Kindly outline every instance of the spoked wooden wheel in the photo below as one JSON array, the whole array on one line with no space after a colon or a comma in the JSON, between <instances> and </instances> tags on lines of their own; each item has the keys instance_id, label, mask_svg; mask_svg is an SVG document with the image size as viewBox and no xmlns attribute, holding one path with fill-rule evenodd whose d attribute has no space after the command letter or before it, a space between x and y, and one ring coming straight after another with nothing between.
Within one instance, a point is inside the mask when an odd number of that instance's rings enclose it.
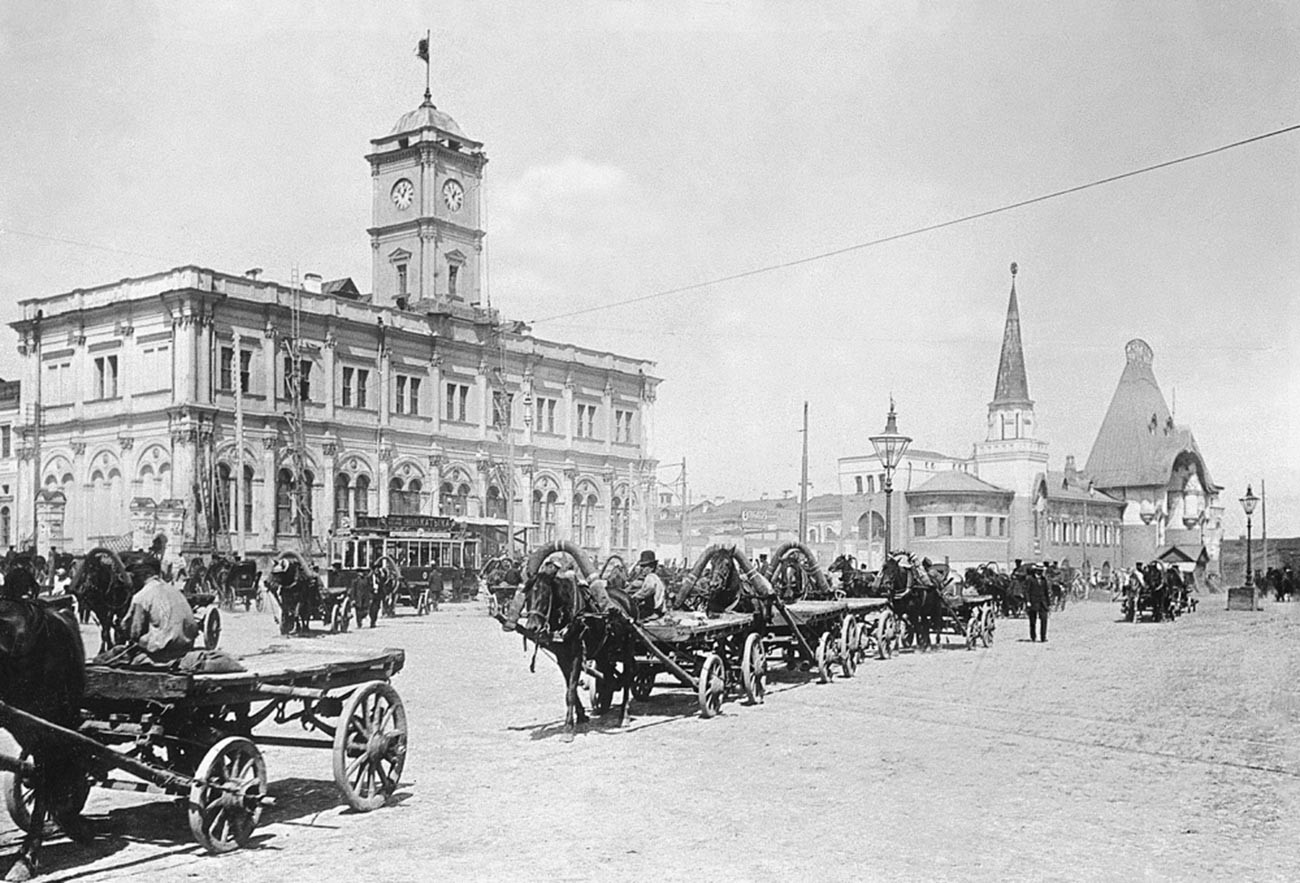
<instances>
[{"instance_id":1,"label":"spoked wooden wheel","mask_svg":"<svg viewBox=\"0 0 1300 883\"><path fill-rule=\"evenodd\" d=\"M407 722L403 704L395 689L385 682L374 681L362 685L347 701L335 732L333 756L333 769L335 781L349 805L360 811L369 811L384 805L397 788L404 765L407 748Z\"/></svg>"},{"instance_id":2,"label":"spoked wooden wheel","mask_svg":"<svg viewBox=\"0 0 1300 883\"><path fill-rule=\"evenodd\" d=\"M0 775L0 788L3 788L6 806L11 819L21 830L30 833L35 801L35 792L30 776L6 772ZM91 782L87 779L82 779L79 783L75 794L71 796L64 812L75 816L80 813L88 796ZM46 831L51 832L58 826L52 815L47 818ZM31 760L31 754L23 749L19 758L20 763L25 763Z\"/></svg>"},{"instance_id":3,"label":"spoked wooden wheel","mask_svg":"<svg viewBox=\"0 0 1300 883\"><path fill-rule=\"evenodd\" d=\"M968 650L973 650L978 642L982 627L983 617L979 611L972 611L967 620L964 629L965 645Z\"/></svg>"},{"instance_id":4,"label":"spoked wooden wheel","mask_svg":"<svg viewBox=\"0 0 1300 883\"><path fill-rule=\"evenodd\" d=\"M750 704L759 704L763 702L766 693L767 661L766 650L761 636L755 632L746 636L741 662L742 687Z\"/></svg>"},{"instance_id":5,"label":"spoked wooden wheel","mask_svg":"<svg viewBox=\"0 0 1300 883\"><path fill-rule=\"evenodd\" d=\"M196 842L212 853L225 853L247 845L260 818L263 798L267 790L267 774L263 757L254 743L248 738L231 736L223 739L210 749L199 764L189 795L189 825Z\"/></svg>"},{"instance_id":6,"label":"spoked wooden wheel","mask_svg":"<svg viewBox=\"0 0 1300 883\"><path fill-rule=\"evenodd\" d=\"M216 650L219 644L222 628L221 617L218 608L214 607L209 609L204 618L203 626L204 646L206 650Z\"/></svg>"},{"instance_id":7,"label":"spoked wooden wheel","mask_svg":"<svg viewBox=\"0 0 1300 883\"><path fill-rule=\"evenodd\" d=\"M994 641L996 625L996 613L991 605L985 608L985 613L984 624L981 636L981 640L986 648L990 647Z\"/></svg>"},{"instance_id":8,"label":"spoked wooden wheel","mask_svg":"<svg viewBox=\"0 0 1300 883\"><path fill-rule=\"evenodd\" d=\"M860 641L860 628L853 616L846 616L842 622L839 646L841 670L844 677L849 678L855 674L858 663L858 648Z\"/></svg>"},{"instance_id":9,"label":"spoked wooden wheel","mask_svg":"<svg viewBox=\"0 0 1300 883\"><path fill-rule=\"evenodd\" d=\"M720 713L725 691L725 671L723 661L716 653L710 652L705 658L701 668L698 684L698 700L702 717L710 718Z\"/></svg>"},{"instance_id":10,"label":"spoked wooden wheel","mask_svg":"<svg viewBox=\"0 0 1300 883\"><path fill-rule=\"evenodd\" d=\"M832 643L830 631L821 633L815 653L816 665L820 683L830 683L834 676L832 665L835 660L836 653Z\"/></svg>"}]
</instances>

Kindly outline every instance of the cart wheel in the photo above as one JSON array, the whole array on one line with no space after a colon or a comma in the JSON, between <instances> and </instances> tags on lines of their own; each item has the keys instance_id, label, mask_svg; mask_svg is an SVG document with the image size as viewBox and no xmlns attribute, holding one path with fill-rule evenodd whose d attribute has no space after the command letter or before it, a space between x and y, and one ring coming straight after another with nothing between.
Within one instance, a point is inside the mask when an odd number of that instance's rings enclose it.
<instances>
[{"instance_id":1,"label":"cart wheel","mask_svg":"<svg viewBox=\"0 0 1300 883\"><path fill-rule=\"evenodd\" d=\"M370 811L384 805L399 785L407 750L407 722L403 704L395 689L385 682L373 681L361 686L348 698L335 732L333 756L333 769L335 781L349 805L359 811Z\"/></svg>"},{"instance_id":2,"label":"cart wheel","mask_svg":"<svg viewBox=\"0 0 1300 883\"><path fill-rule=\"evenodd\" d=\"M823 632L820 637L815 652L815 658L817 671L820 683L830 683L833 679L834 675L832 667L836 655L829 632Z\"/></svg>"},{"instance_id":3,"label":"cart wheel","mask_svg":"<svg viewBox=\"0 0 1300 883\"><path fill-rule=\"evenodd\" d=\"M990 605L986 610L985 619L981 639L986 649L994 643L996 624L996 613Z\"/></svg>"},{"instance_id":4,"label":"cart wheel","mask_svg":"<svg viewBox=\"0 0 1300 883\"><path fill-rule=\"evenodd\" d=\"M255 596L255 608L258 613L263 612L265 607L264 593L262 591L258 591Z\"/></svg>"},{"instance_id":5,"label":"cart wheel","mask_svg":"<svg viewBox=\"0 0 1300 883\"><path fill-rule=\"evenodd\" d=\"M216 607L212 607L208 611L203 620L204 647L208 650L218 649L222 628L220 613Z\"/></svg>"},{"instance_id":6,"label":"cart wheel","mask_svg":"<svg viewBox=\"0 0 1300 883\"><path fill-rule=\"evenodd\" d=\"M196 771L189 795L189 825L195 840L209 852L218 854L232 851L247 844L260 818L262 810L261 798L267 794L267 775L264 759L255 744L246 737L231 736L221 740L206 753Z\"/></svg>"},{"instance_id":7,"label":"cart wheel","mask_svg":"<svg viewBox=\"0 0 1300 883\"><path fill-rule=\"evenodd\" d=\"M417 609L417 614L422 616L430 613L429 591L426 587L420 594L418 598ZM490 606L495 606L495 598L489 594L489 600Z\"/></svg>"},{"instance_id":8,"label":"cart wheel","mask_svg":"<svg viewBox=\"0 0 1300 883\"><path fill-rule=\"evenodd\" d=\"M973 650L979 638L980 633L982 630L982 616L977 611L973 611L968 618L964 629L965 645L968 650Z\"/></svg>"},{"instance_id":9,"label":"cart wheel","mask_svg":"<svg viewBox=\"0 0 1300 883\"><path fill-rule=\"evenodd\" d=\"M6 772L0 775L0 788L3 788L6 806L11 819L21 830L30 833L31 823L31 815L34 810L35 794L29 777ZM90 790L90 780L83 778L79 784L77 792L71 796L67 808L68 813L75 816L79 814L84 806ZM51 816L47 818L46 831L51 834L57 827L57 823ZM30 760L30 753L23 749L19 758L20 762L24 763Z\"/></svg>"},{"instance_id":10,"label":"cart wheel","mask_svg":"<svg viewBox=\"0 0 1300 883\"><path fill-rule=\"evenodd\" d=\"M892 618L893 626L893 637L891 647L891 653L897 655L904 646L910 647L914 640L914 636L906 619L901 617L896 616Z\"/></svg>"},{"instance_id":11,"label":"cart wheel","mask_svg":"<svg viewBox=\"0 0 1300 883\"><path fill-rule=\"evenodd\" d=\"M354 613L354 603L351 597L345 597L339 605L341 612L339 618L339 633L348 633Z\"/></svg>"},{"instance_id":12,"label":"cart wheel","mask_svg":"<svg viewBox=\"0 0 1300 883\"><path fill-rule=\"evenodd\" d=\"M723 661L716 653L710 652L705 658L701 668L698 684L698 700L702 717L710 718L720 713L725 691L725 671Z\"/></svg>"},{"instance_id":13,"label":"cart wheel","mask_svg":"<svg viewBox=\"0 0 1300 883\"><path fill-rule=\"evenodd\" d=\"M860 641L860 628L853 616L846 616L842 623L839 649L842 674L846 678L852 677L856 671L858 663L858 648Z\"/></svg>"},{"instance_id":14,"label":"cart wheel","mask_svg":"<svg viewBox=\"0 0 1300 883\"><path fill-rule=\"evenodd\" d=\"M752 632L746 637L741 660L741 675L742 685L748 701L752 704L761 704L764 700L766 689L767 665L766 652L761 635Z\"/></svg>"},{"instance_id":15,"label":"cart wheel","mask_svg":"<svg viewBox=\"0 0 1300 883\"><path fill-rule=\"evenodd\" d=\"M652 693L658 671L653 666L641 664L636 667L632 683L632 697L637 700L642 701L649 699Z\"/></svg>"}]
</instances>

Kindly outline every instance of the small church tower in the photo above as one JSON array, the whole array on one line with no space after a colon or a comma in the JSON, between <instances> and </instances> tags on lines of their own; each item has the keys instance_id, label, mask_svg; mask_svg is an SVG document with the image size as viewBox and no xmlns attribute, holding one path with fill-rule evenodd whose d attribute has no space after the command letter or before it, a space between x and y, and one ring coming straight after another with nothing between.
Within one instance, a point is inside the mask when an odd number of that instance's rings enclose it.
<instances>
[{"instance_id":1,"label":"small church tower","mask_svg":"<svg viewBox=\"0 0 1300 883\"><path fill-rule=\"evenodd\" d=\"M1012 282L993 400L989 403L986 441L976 443L974 456L976 472L982 480L1015 493L1011 508L1010 539L1011 557L1032 558L1034 547L1032 505L1036 477L1047 470L1048 445L1035 436L1034 402L1030 399L1022 343L1016 284L1017 264L1011 263Z\"/></svg>"}]
</instances>

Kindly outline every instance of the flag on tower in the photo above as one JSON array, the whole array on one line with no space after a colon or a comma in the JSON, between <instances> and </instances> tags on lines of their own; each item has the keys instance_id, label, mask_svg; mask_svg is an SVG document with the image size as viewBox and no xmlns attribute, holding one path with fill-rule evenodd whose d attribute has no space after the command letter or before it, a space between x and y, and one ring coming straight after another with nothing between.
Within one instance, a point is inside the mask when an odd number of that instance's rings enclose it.
<instances>
[{"instance_id":1,"label":"flag on tower","mask_svg":"<svg viewBox=\"0 0 1300 883\"><path fill-rule=\"evenodd\" d=\"M427 63L429 60L429 40L427 37L418 40L417 55L419 58Z\"/></svg>"}]
</instances>

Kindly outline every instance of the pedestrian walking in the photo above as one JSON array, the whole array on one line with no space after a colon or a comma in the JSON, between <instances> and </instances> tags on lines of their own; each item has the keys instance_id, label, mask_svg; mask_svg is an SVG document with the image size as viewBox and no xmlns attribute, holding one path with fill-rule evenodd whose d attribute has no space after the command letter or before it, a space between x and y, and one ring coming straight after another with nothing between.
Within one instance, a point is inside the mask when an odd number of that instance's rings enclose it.
<instances>
[{"instance_id":1,"label":"pedestrian walking","mask_svg":"<svg viewBox=\"0 0 1300 883\"><path fill-rule=\"evenodd\" d=\"M1032 565L1027 583L1027 612L1031 642L1038 640L1047 641L1048 620L1051 603L1048 585L1041 565ZM1041 620L1041 630L1038 628Z\"/></svg>"}]
</instances>

